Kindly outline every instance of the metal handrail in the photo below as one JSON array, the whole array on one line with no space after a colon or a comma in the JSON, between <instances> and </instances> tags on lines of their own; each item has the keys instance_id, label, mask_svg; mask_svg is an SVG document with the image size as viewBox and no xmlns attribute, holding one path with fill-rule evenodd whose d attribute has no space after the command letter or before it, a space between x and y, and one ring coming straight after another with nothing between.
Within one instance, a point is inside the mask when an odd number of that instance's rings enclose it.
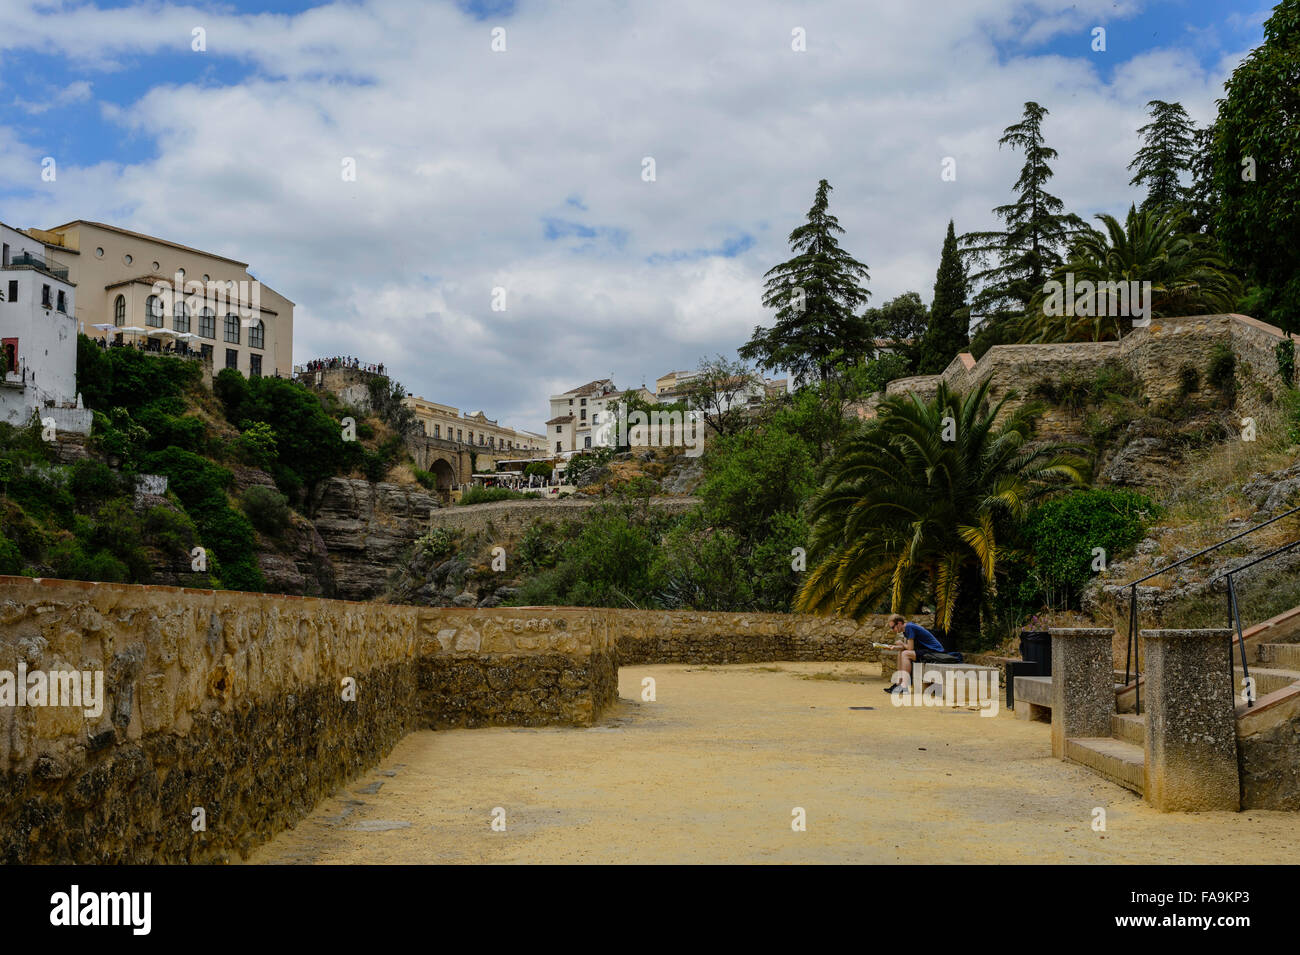
<instances>
[{"instance_id":1,"label":"metal handrail","mask_svg":"<svg viewBox=\"0 0 1300 955\"><path fill-rule=\"evenodd\" d=\"M1135 711L1140 712L1140 675L1136 649L1138 614L1137 585L1163 574L1257 531L1299 511L1299 505L1188 556L1124 585L1130 589L1129 631L1126 651L1125 686L1130 682L1130 672L1132 672L1135 695ZM1230 579L1230 614L1235 612L1235 595L1232 591ZM1254 563L1235 569L1232 573ZM1245 667L1243 646L1243 668Z\"/></svg>"},{"instance_id":2,"label":"metal handrail","mask_svg":"<svg viewBox=\"0 0 1300 955\"><path fill-rule=\"evenodd\" d=\"M1255 695L1249 681L1249 674L1244 635L1234 577L1240 572L1295 548L1300 545L1300 539L1273 550L1236 567L1212 579L1211 584L1221 579L1227 579L1227 592L1229 623L1230 629L1235 630L1241 658L1244 685L1249 689L1246 695L1247 707L1253 707ZM1231 667L1232 660L1230 651L1229 658ZM1235 675L1233 681L1235 685Z\"/></svg>"}]
</instances>

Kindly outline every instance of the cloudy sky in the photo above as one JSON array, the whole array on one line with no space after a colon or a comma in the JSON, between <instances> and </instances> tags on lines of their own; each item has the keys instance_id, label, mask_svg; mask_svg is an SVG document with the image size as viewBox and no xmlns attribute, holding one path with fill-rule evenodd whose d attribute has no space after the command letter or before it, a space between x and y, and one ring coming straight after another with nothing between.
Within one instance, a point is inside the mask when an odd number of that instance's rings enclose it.
<instances>
[{"instance_id":1,"label":"cloudy sky","mask_svg":"<svg viewBox=\"0 0 1300 955\"><path fill-rule=\"evenodd\" d=\"M295 362L338 353L387 364L409 391L537 432L548 415L547 395L605 376L627 388L736 348L770 315L761 307L761 275L788 255L787 235L805 217L819 178L828 178L846 249L870 266L872 305L913 289L928 303L948 218L960 232L996 226L991 208L1007 201L1022 158L995 143L1030 98L1049 108L1045 137L1060 153L1052 188L1078 214L1121 213L1137 195L1127 172L1148 99L1179 100L1198 123L1208 121L1232 67L1261 40L1267 0L837 0L830 2L671 0L354 0L321 5L300 0L203 4L0 0L0 222L43 228L76 218L101 220L249 262L255 276L295 301ZM57 181L41 182L41 160L57 159ZM940 179L944 156L956 161L956 181ZM493 311L493 288L505 288L505 311ZM342 176L344 158L355 160L355 182ZM1105 29L1105 51L1093 50L1096 27Z\"/></svg>"}]
</instances>

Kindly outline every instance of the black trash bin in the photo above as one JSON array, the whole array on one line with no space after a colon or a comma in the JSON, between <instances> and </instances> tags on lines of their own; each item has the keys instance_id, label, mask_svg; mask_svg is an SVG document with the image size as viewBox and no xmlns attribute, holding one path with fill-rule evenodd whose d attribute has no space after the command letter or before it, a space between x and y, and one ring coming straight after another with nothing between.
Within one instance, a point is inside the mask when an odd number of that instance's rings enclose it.
<instances>
[{"instance_id":1,"label":"black trash bin","mask_svg":"<svg viewBox=\"0 0 1300 955\"><path fill-rule=\"evenodd\" d=\"M1051 642L1050 633L1046 631L1026 631L1021 631L1020 642L1020 650L1023 661L1035 665L1035 672L1031 675L1046 676L1051 676Z\"/></svg>"},{"instance_id":2,"label":"black trash bin","mask_svg":"<svg viewBox=\"0 0 1300 955\"><path fill-rule=\"evenodd\" d=\"M1051 676L1051 641L1049 632L1023 630L1020 637L1020 651L1023 662L1012 662L1007 665L1007 707L1014 707L1014 682L1016 676Z\"/></svg>"}]
</instances>

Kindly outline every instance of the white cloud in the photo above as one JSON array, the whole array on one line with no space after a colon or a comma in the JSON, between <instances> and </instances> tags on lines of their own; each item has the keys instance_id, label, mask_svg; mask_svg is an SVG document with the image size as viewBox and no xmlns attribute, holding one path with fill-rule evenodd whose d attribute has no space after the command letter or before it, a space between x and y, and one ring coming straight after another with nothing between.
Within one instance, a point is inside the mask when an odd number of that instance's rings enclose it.
<instances>
[{"instance_id":1,"label":"white cloud","mask_svg":"<svg viewBox=\"0 0 1300 955\"><path fill-rule=\"evenodd\" d=\"M953 217L959 232L995 226L990 208L1008 200L1021 158L995 143L1029 98L1050 107L1046 136L1061 153L1052 187L1080 214L1121 211L1136 194L1125 184L1147 98L1177 98L1203 120L1233 58L1212 76L1178 50L1150 49L1103 80L1089 60L1026 54L1030 42L1088 29L1130 15L1135 3L979 0L877 4L759 0L743 5L525 2L506 20L508 52L490 52L490 28L447 3L375 0L324 6L295 16L222 14L168 3L101 11L77 2L5 17L0 50L56 51L90 72L63 92L84 98L95 79L159 53L188 53L192 27L204 27L211 63L243 63L250 73L237 85L163 77L140 99L101 112L127 136L156 144L156 157L129 164L61 158L58 188L9 205L3 217L24 225L96 217L252 262L257 276L296 302L296 358L343 353L387 364L412 392L540 431L549 394L608 374L627 387L720 351L730 355L767 316L760 303L762 273L789 255L785 236L803 220L820 177L830 180L845 247L870 266L873 305L913 288L928 302L946 224ZM0 132L0 173L30 169L39 148ZM751 235L754 247L734 258L690 256ZM491 312L491 288L508 287L508 312ZM942 157L957 158L957 182L940 181ZM808 52L791 51L790 32L806 29ZM657 181L640 179L644 156L656 158ZM357 181L341 180L342 158L357 160ZM563 239L546 240L547 219L565 224Z\"/></svg>"}]
</instances>

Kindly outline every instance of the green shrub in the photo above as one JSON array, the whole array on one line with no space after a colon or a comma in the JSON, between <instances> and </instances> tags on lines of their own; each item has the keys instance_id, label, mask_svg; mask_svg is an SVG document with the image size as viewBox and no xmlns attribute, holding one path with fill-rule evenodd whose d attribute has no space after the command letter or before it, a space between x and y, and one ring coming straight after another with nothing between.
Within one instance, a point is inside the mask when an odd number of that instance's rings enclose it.
<instances>
[{"instance_id":1,"label":"green shrub","mask_svg":"<svg viewBox=\"0 0 1300 955\"><path fill-rule=\"evenodd\" d=\"M587 472L603 466L611 460L615 452L613 447L603 447L591 451L587 451L573 456L568 462L565 471L565 484L575 484Z\"/></svg>"},{"instance_id":2,"label":"green shrub","mask_svg":"<svg viewBox=\"0 0 1300 955\"><path fill-rule=\"evenodd\" d=\"M1031 511L1023 526L1023 538L1028 544L1028 565L1017 589L1019 599L1032 606L1046 601L1076 608L1083 589L1094 574L1093 565L1098 556L1095 549L1102 548L1107 563L1115 561L1140 540L1150 520L1159 515L1160 508L1144 495L1132 491L1108 489L1090 489L1077 491L1038 506Z\"/></svg>"},{"instance_id":3,"label":"green shrub","mask_svg":"<svg viewBox=\"0 0 1300 955\"><path fill-rule=\"evenodd\" d=\"M69 481L69 487L73 495L80 501L91 500L100 500L119 495L123 490L123 482L119 474L96 459L87 458L78 461L72 466Z\"/></svg>"},{"instance_id":4,"label":"green shrub","mask_svg":"<svg viewBox=\"0 0 1300 955\"><path fill-rule=\"evenodd\" d=\"M473 486L463 493L459 504L464 505L478 504L509 500L531 499L531 496L509 488L499 487L490 488L479 486Z\"/></svg>"},{"instance_id":5,"label":"green shrub","mask_svg":"<svg viewBox=\"0 0 1300 955\"><path fill-rule=\"evenodd\" d=\"M248 488L242 495L241 506L256 528L271 537L278 537L287 529L291 522L291 514L287 498L271 488L256 485Z\"/></svg>"},{"instance_id":6,"label":"green shrub","mask_svg":"<svg viewBox=\"0 0 1300 955\"><path fill-rule=\"evenodd\" d=\"M7 575L20 575L25 562L20 550L15 542L0 534L0 574Z\"/></svg>"},{"instance_id":7,"label":"green shrub","mask_svg":"<svg viewBox=\"0 0 1300 955\"><path fill-rule=\"evenodd\" d=\"M161 397L181 395L199 385L203 368L200 363L163 355L152 354L124 348L103 350L86 336L78 336L77 381L86 407L103 410L114 405L135 410Z\"/></svg>"},{"instance_id":8,"label":"green shrub","mask_svg":"<svg viewBox=\"0 0 1300 955\"><path fill-rule=\"evenodd\" d=\"M1274 351L1276 359L1278 373L1289 387L1296 383L1296 366L1295 343L1293 339L1288 338L1276 345Z\"/></svg>"},{"instance_id":9,"label":"green shrub","mask_svg":"<svg viewBox=\"0 0 1300 955\"><path fill-rule=\"evenodd\" d=\"M523 472L525 476L541 476L549 481L554 471L554 466L552 462L548 461L535 461L528 464L525 468Z\"/></svg>"},{"instance_id":10,"label":"green shrub","mask_svg":"<svg viewBox=\"0 0 1300 955\"><path fill-rule=\"evenodd\" d=\"M1236 370L1236 356L1230 346L1225 343L1219 343L1215 348L1212 354L1207 373L1207 381L1222 394L1226 402L1230 403L1235 398L1237 389Z\"/></svg>"},{"instance_id":11,"label":"green shrub","mask_svg":"<svg viewBox=\"0 0 1300 955\"><path fill-rule=\"evenodd\" d=\"M234 480L231 472L194 453L175 447L169 447L161 451L149 453L142 459L142 467L146 472L166 475L169 480L169 489L174 492L191 514L205 507L225 506L225 491Z\"/></svg>"},{"instance_id":12,"label":"green shrub","mask_svg":"<svg viewBox=\"0 0 1300 955\"><path fill-rule=\"evenodd\" d=\"M423 555L433 560L440 560L451 555L456 547L453 535L447 530L440 528L432 528L416 542Z\"/></svg>"},{"instance_id":13,"label":"green shrub","mask_svg":"<svg viewBox=\"0 0 1300 955\"><path fill-rule=\"evenodd\" d=\"M416 480L421 486L428 490L436 490L436 476L430 472L416 467L412 467L413 473Z\"/></svg>"},{"instance_id":14,"label":"green shrub","mask_svg":"<svg viewBox=\"0 0 1300 955\"><path fill-rule=\"evenodd\" d=\"M1200 390L1200 377L1196 368L1189 364L1184 364L1179 371L1179 393L1181 397L1185 397Z\"/></svg>"},{"instance_id":15,"label":"green shrub","mask_svg":"<svg viewBox=\"0 0 1300 955\"><path fill-rule=\"evenodd\" d=\"M175 554L179 552L189 553L193 547L197 532L193 522L187 514L166 505L157 505L146 511L142 522L145 536L154 547L165 553Z\"/></svg>"},{"instance_id":16,"label":"green shrub","mask_svg":"<svg viewBox=\"0 0 1300 955\"><path fill-rule=\"evenodd\" d=\"M265 422L257 421L255 422L245 422L245 427L235 442L236 452L243 462L253 467L265 469L273 465L277 458L277 441L275 431Z\"/></svg>"}]
</instances>

